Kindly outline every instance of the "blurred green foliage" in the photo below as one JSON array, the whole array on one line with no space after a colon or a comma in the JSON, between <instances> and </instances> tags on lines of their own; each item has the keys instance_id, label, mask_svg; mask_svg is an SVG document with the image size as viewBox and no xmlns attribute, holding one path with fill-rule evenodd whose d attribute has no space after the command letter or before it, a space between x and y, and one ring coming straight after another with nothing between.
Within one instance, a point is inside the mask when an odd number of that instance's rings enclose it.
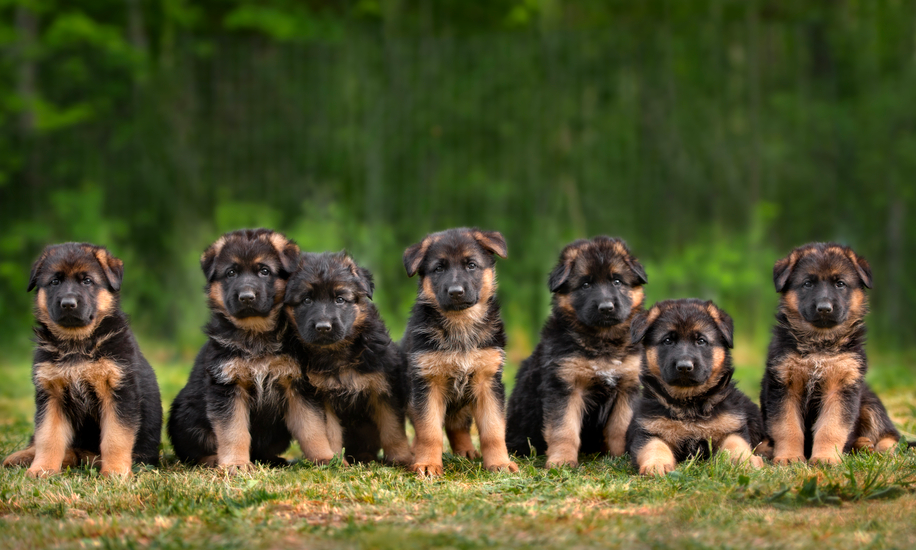
<instances>
[{"instance_id":1,"label":"blurred green foliage","mask_svg":"<svg viewBox=\"0 0 917 550\"><path fill-rule=\"evenodd\" d=\"M802 2L786 0L646 0L343 1L11 0L0 5L0 134L0 341L14 353L26 354L31 314L26 287L30 262L48 243L78 239L106 245L126 263L123 304L141 335L176 357L187 358L203 340L199 328L207 318L198 254L223 231L261 225L285 231L307 250L348 249L376 274L376 301L396 338L400 337L415 289L401 266L401 252L427 232L473 224L505 233L510 257L498 267L513 360L530 352L550 304L545 279L564 243L602 233L624 237L647 268L649 301L690 295L716 300L734 316L740 339L762 356L776 301L771 279L772 262L806 241L835 240L851 245L871 261L875 276L871 337L885 349L914 353L915 276L914 3L901 0Z\"/></svg>"}]
</instances>

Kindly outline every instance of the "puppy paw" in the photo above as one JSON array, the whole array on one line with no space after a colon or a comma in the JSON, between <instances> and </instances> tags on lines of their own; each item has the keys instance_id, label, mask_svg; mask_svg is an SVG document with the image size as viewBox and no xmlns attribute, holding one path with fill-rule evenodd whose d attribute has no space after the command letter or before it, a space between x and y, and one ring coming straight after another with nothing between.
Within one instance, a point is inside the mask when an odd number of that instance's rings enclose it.
<instances>
[{"instance_id":1,"label":"puppy paw","mask_svg":"<svg viewBox=\"0 0 917 550\"><path fill-rule=\"evenodd\" d=\"M575 458L549 458L546 463L545 466L546 469L558 468L567 467L574 468L578 467L578 460Z\"/></svg>"},{"instance_id":2,"label":"puppy paw","mask_svg":"<svg viewBox=\"0 0 917 550\"><path fill-rule=\"evenodd\" d=\"M518 466L514 462L510 461L505 463L488 465L485 466L488 471L493 472L504 472L515 473L519 471Z\"/></svg>"},{"instance_id":3,"label":"puppy paw","mask_svg":"<svg viewBox=\"0 0 917 550\"><path fill-rule=\"evenodd\" d=\"M841 463L842 458L835 453L829 453L831 454L817 455L813 455L809 460L809 464L816 465L836 465Z\"/></svg>"},{"instance_id":4,"label":"puppy paw","mask_svg":"<svg viewBox=\"0 0 917 550\"><path fill-rule=\"evenodd\" d=\"M219 469L229 475L237 475L252 470L255 466L250 462L241 462L237 463L218 464Z\"/></svg>"},{"instance_id":5,"label":"puppy paw","mask_svg":"<svg viewBox=\"0 0 917 550\"><path fill-rule=\"evenodd\" d=\"M675 462L651 461L640 466L639 471L640 474L650 476L664 476L668 473L675 470L676 466Z\"/></svg>"},{"instance_id":6,"label":"puppy paw","mask_svg":"<svg viewBox=\"0 0 917 550\"><path fill-rule=\"evenodd\" d=\"M475 448L471 447L472 448L459 449L453 450L453 455L470 460L473 460L481 457L481 454Z\"/></svg>"},{"instance_id":7,"label":"puppy paw","mask_svg":"<svg viewBox=\"0 0 917 550\"><path fill-rule=\"evenodd\" d=\"M31 465L35 456L34 448L31 447L24 450L12 453L5 458L2 465L5 467L27 467Z\"/></svg>"},{"instance_id":8,"label":"puppy paw","mask_svg":"<svg viewBox=\"0 0 917 550\"><path fill-rule=\"evenodd\" d=\"M132 476L131 466L123 467L111 468L107 468L103 465L102 469L100 471L100 475L107 477L118 477L125 478Z\"/></svg>"},{"instance_id":9,"label":"puppy paw","mask_svg":"<svg viewBox=\"0 0 917 550\"><path fill-rule=\"evenodd\" d=\"M407 453L405 454L400 454L390 457L385 457L385 461L388 463L399 466L411 466L414 462L414 458L413 453Z\"/></svg>"},{"instance_id":10,"label":"puppy paw","mask_svg":"<svg viewBox=\"0 0 917 550\"><path fill-rule=\"evenodd\" d=\"M764 461L762 457L754 455L750 455L747 462L753 469L761 469L764 465Z\"/></svg>"},{"instance_id":11,"label":"puppy paw","mask_svg":"<svg viewBox=\"0 0 917 550\"><path fill-rule=\"evenodd\" d=\"M62 471L58 468L45 468L32 466L28 469L27 473L28 477L41 478L47 477L58 474Z\"/></svg>"},{"instance_id":12,"label":"puppy paw","mask_svg":"<svg viewBox=\"0 0 917 550\"><path fill-rule=\"evenodd\" d=\"M890 437L886 437L881 439L875 446L875 452L886 452L890 450L894 450L897 445L898 441L894 438Z\"/></svg>"},{"instance_id":13,"label":"puppy paw","mask_svg":"<svg viewBox=\"0 0 917 550\"><path fill-rule=\"evenodd\" d=\"M437 464L429 464L415 463L410 466L410 471L417 473L420 477L437 477L443 475L443 466L441 463Z\"/></svg>"},{"instance_id":14,"label":"puppy paw","mask_svg":"<svg viewBox=\"0 0 917 550\"><path fill-rule=\"evenodd\" d=\"M774 457L773 462L776 465L789 465L798 462L804 462L806 457L799 455L800 456L788 455L786 456L778 456Z\"/></svg>"}]
</instances>

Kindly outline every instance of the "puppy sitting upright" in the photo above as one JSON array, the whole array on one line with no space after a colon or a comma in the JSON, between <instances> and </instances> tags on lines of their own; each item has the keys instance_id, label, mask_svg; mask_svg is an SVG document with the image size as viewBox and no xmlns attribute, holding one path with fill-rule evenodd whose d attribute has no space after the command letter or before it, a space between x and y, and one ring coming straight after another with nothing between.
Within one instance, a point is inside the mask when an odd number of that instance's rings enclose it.
<instances>
[{"instance_id":1,"label":"puppy sitting upright","mask_svg":"<svg viewBox=\"0 0 917 550\"><path fill-rule=\"evenodd\" d=\"M632 341L645 343L640 381L645 386L627 433L627 449L641 474L662 475L675 469L676 463L696 455L709 458L710 450L726 452L733 461L740 463L747 461L754 469L763 466L762 458L753 455L753 449L765 438L759 409L749 398L737 389L732 381L733 369L729 350L733 341L733 324L731 318L712 303L693 299L661 301L635 319L632 324Z\"/></svg>"},{"instance_id":2,"label":"puppy sitting upright","mask_svg":"<svg viewBox=\"0 0 917 550\"><path fill-rule=\"evenodd\" d=\"M299 247L280 233L265 229L233 231L222 236L203 253L200 264L207 278L206 289L212 314L205 331L209 339L198 354L188 382L172 405L167 429L177 455L183 461L220 467L232 471L249 467L253 460L281 466L287 462L279 456L288 448L292 435L299 443L306 459L321 463L327 463L333 456L325 429L323 413L312 388L304 379L299 365L292 356L293 336L285 316L281 315L287 280L299 261Z\"/></svg>"},{"instance_id":3,"label":"puppy sitting upright","mask_svg":"<svg viewBox=\"0 0 917 550\"><path fill-rule=\"evenodd\" d=\"M362 462L376 459L381 445L385 461L408 466L414 461L404 428L408 391L404 356L392 340L371 299L374 288L371 272L357 265L346 253L303 254L299 267L286 288L286 309L301 344L297 354L309 382L316 388L324 402L326 421L332 449L336 453L344 447L350 457Z\"/></svg>"},{"instance_id":4,"label":"puppy sitting upright","mask_svg":"<svg viewBox=\"0 0 917 550\"><path fill-rule=\"evenodd\" d=\"M529 443L540 453L547 452L547 468L565 465L577 466L579 453L607 451L615 457L625 453L625 435L632 416L632 402L639 392L640 346L631 343L630 328L632 318L643 310L644 295L642 287L647 281L644 269L621 240L601 236L590 240L579 240L565 247L549 279L549 288L554 293L552 313L541 332L541 340L530 357L523 362L517 375L515 389L509 400L507 419L507 444L510 451L522 455L529 454Z\"/></svg>"},{"instance_id":5,"label":"puppy sitting upright","mask_svg":"<svg viewBox=\"0 0 917 550\"><path fill-rule=\"evenodd\" d=\"M477 456L470 435L472 416L477 424L485 468L492 471L503 470L518 471L518 467L509 459L505 443L504 388L501 377L504 360L505 334L496 296L495 255L506 258L506 242L500 233L461 228L429 235L406 250L403 259L407 274L420 276L418 296L410 317L402 345L408 357L408 370L411 387L410 415L416 431L414 471L422 475L442 475L442 429L444 425L454 454L470 458Z\"/></svg>"},{"instance_id":6,"label":"puppy sitting upright","mask_svg":"<svg viewBox=\"0 0 917 550\"><path fill-rule=\"evenodd\" d=\"M14 453L5 459L4 466L29 466L29 476L56 474L63 467L74 467L83 462L94 463L100 458L102 475L130 475L132 463L158 464L163 406L154 372L141 353L119 304L119 295L123 274L123 263L104 248L86 243L67 243L47 247L32 268L28 289L38 288L36 299L36 315L39 325L35 330L37 347L34 354L33 379L36 389L35 432L27 449Z\"/></svg>"},{"instance_id":7,"label":"puppy sitting upright","mask_svg":"<svg viewBox=\"0 0 917 550\"><path fill-rule=\"evenodd\" d=\"M864 348L866 330L863 320L868 308L865 288L871 288L872 278L869 264L848 247L830 243L811 243L794 250L774 265L774 281L781 298L761 391L762 411L775 463L782 464L805 460L833 464L840 462L842 453L851 449L874 449L882 452L894 447L900 437L877 396L867 387L864 378L868 366Z\"/></svg>"}]
</instances>

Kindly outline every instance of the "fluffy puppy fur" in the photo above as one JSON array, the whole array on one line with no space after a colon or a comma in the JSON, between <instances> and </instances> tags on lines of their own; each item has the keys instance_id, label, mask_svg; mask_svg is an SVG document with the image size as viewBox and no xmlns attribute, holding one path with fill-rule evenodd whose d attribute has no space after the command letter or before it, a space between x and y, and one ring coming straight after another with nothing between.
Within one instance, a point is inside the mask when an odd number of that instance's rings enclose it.
<instances>
[{"instance_id":1,"label":"fluffy puppy fur","mask_svg":"<svg viewBox=\"0 0 917 550\"><path fill-rule=\"evenodd\" d=\"M736 388L732 378L734 370L729 350L733 341L733 322L727 314L712 303L693 299L661 301L632 322L632 341L644 343L643 361L640 379L644 387L627 434L627 450L640 473L648 475L662 475L675 469L677 463L693 456L709 457L711 452L726 452L732 460L758 468L764 464L752 451L765 438L759 409L750 399Z\"/></svg>"},{"instance_id":2,"label":"fluffy puppy fur","mask_svg":"<svg viewBox=\"0 0 917 550\"><path fill-rule=\"evenodd\" d=\"M866 330L863 319L868 309L866 290L872 286L872 275L868 262L848 247L832 243L810 243L794 250L774 265L774 284L781 296L761 390L762 410L770 445L768 453L778 465L809 459L813 463L837 464L845 451L856 449L887 451L895 446L900 437L881 402L865 383L867 360L864 348Z\"/></svg>"},{"instance_id":3,"label":"fluffy puppy fur","mask_svg":"<svg viewBox=\"0 0 917 550\"><path fill-rule=\"evenodd\" d=\"M188 382L171 406L168 432L178 457L185 462L216 466L232 471L250 467L253 460L277 466L287 463L280 455L288 448L292 436L296 438L306 459L324 464L334 457L325 428L324 414L313 389L304 378L299 364L294 358L294 335L281 312L287 281L299 261L299 247L281 234L267 229L233 231L222 236L202 254L201 267L207 279L206 291L212 316L204 331L209 339L198 354Z\"/></svg>"},{"instance_id":4,"label":"fluffy puppy fur","mask_svg":"<svg viewBox=\"0 0 917 550\"><path fill-rule=\"evenodd\" d=\"M332 450L337 453L343 447L351 460L366 462L377 458L381 446L385 462L408 466L414 462L405 429L405 420L408 390L404 354L392 341L383 321L371 300L374 289L372 274L355 263L351 257L343 253L304 254L286 289L286 311L298 337L297 357L309 382L316 388L323 403Z\"/></svg>"},{"instance_id":5,"label":"fluffy puppy fur","mask_svg":"<svg viewBox=\"0 0 917 550\"><path fill-rule=\"evenodd\" d=\"M470 458L478 456L470 437L472 416L479 430L484 466L489 470L518 471L518 467L509 459L505 442L504 391L502 376L504 357L505 335L496 294L495 255L505 258L507 253L505 240L500 233L460 227L429 235L406 250L403 259L408 276L420 275L418 295L410 317L402 345L408 358L408 373L411 386L410 416L417 435L414 443L415 461L411 469L424 477L442 475L442 430L444 425L454 454Z\"/></svg>"},{"instance_id":6,"label":"fluffy puppy fur","mask_svg":"<svg viewBox=\"0 0 917 550\"><path fill-rule=\"evenodd\" d=\"M35 312L38 323L35 332L37 345L33 363L33 380L36 390L35 432L28 447L7 457L3 466L28 466L29 476L42 476L56 473L65 467L75 467L82 463L101 464L101 475L129 475L133 463L158 464L163 406L154 372L141 353L124 313L120 310L119 295L123 274L123 263L104 248L86 243L67 243L47 247L32 267L28 291L37 288Z\"/></svg>"},{"instance_id":7,"label":"fluffy puppy fur","mask_svg":"<svg viewBox=\"0 0 917 550\"><path fill-rule=\"evenodd\" d=\"M509 400L507 416L507 445L510 451L522 455L528 454L530 444L539 454L547 452L546 468L578 464L578 454L605 451L617 457L625 453L625 435L632 416L633 401L638 396L641 347L631 342L630 327L632 319L643 310L644 296L642 287L647 281L644 269L622 240L602 236L589 240L578 240L564 248L549 278L549 288L554 295L552 312L541 332L541 338L532 355L523 362L517 375L515 389Z\"/></svg>"}]
</instances>

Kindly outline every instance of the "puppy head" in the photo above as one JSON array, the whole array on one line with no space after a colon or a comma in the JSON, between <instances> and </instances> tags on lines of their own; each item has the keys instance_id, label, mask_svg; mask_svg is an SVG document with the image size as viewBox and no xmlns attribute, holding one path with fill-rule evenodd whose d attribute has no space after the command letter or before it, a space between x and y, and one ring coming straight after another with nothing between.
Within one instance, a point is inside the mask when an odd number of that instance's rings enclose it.
<instances>
[{"instance_id":1,"label":"puppy head","mask_svg":"<svg viewBox=\"0 0 917 550\"><path fill-rule=\"evenodd\" d=\"M630 318L632 313L642 307L644 299L642 285L648 283L645 270L638 260L632 256L625 243L619 239L600 236L590 240L578 240L564 248L556 265L549 277L549 287L555 296L555 307L576 318L581 324L592 327L610 327L621 323Z\"/></svg>"},{"instance_id":2,"label":"puppy head","mask_svg":"<svg viewBox=\"0 0 917 550\"><path fill-rule=\"evenodd\" d=\"M116 310L118 297L123 275L123 262L111 255L107 249L87 243L67 243L47 246L33 265L27 290L38 288L36 299L37 316L56 336L66 339L80 339L88 337L103 319Z\"/></svg>"},{"instance_id":3,"label":"puppy head","mask_svg":"<svg viewBox=\"0 0 917 550\"><path fill-rule=\"evenodd\" d=\"M406 250L403 259L408 276L420 274L420 299L447 313L464 311L479 303L484 303L492 297L495 290L495 256L507 258L506 242L501 233L494 231L482 231L475 228L457 228L429 235Z\"/></svg>"},{"instance_id":4,"label":"puppy head","mask_svg":"<svg viewBox=\"0 0 917 550\"><path fill-rule=\"evenodd\" d=\"M210 307L226 316L238 328L255 332L263 332L273 330L276 324L276 308L283 300L287 280L295 268L299 258L299 246L281 234L267 229L245 229L224 234L204 252L201 258L201 267L207 278L206 288Z\"/></svg>"},{"instance_id":5,"label":"puppy head","mask_svg":"<svg viewBox=\"0 0 917 550\"><path fill-rule=\"evenodd\" d=\"M698 394L715 385L724 375L733 373L728 349L733 345L733 320L712 302L693 299L660 301L649 310L638 315L630 326L633 342L643 341L646 356L645 373L661 381L672 394L678 396Z\"/></svg>"},{"instance_id":6,"label":"puppy head","mask_svg":"<svg viewBox=\"0 0 917 550\"><path fill-rule=\"evenodd\" d=\"M859 321L867 312L867 302L865 289L870 288L873 282L869 263L848 247L832 243L810 243L794 250L786 257L775 263L774 270L774 281L776 290L781 293L781 309L793 322L802 324L805 328L818 332L829 332L849 321Z\"/></svg>"},{"instance_id":7,"label":"puppy head","mask_svg":"<svg viewBox=\"0 0 917 550\"><path fill-rule=\"evenodd\" d=\"M372 274L366 269L359 266L344 252L339 253L307 254L302 255L298 269L287 285L285 300L287 313L296 328L300 339L307 344L318 345L329 345L348 339L358 330L364 318L368 300L372 298L374 287Z\"/></svg>"}]
</instances>

